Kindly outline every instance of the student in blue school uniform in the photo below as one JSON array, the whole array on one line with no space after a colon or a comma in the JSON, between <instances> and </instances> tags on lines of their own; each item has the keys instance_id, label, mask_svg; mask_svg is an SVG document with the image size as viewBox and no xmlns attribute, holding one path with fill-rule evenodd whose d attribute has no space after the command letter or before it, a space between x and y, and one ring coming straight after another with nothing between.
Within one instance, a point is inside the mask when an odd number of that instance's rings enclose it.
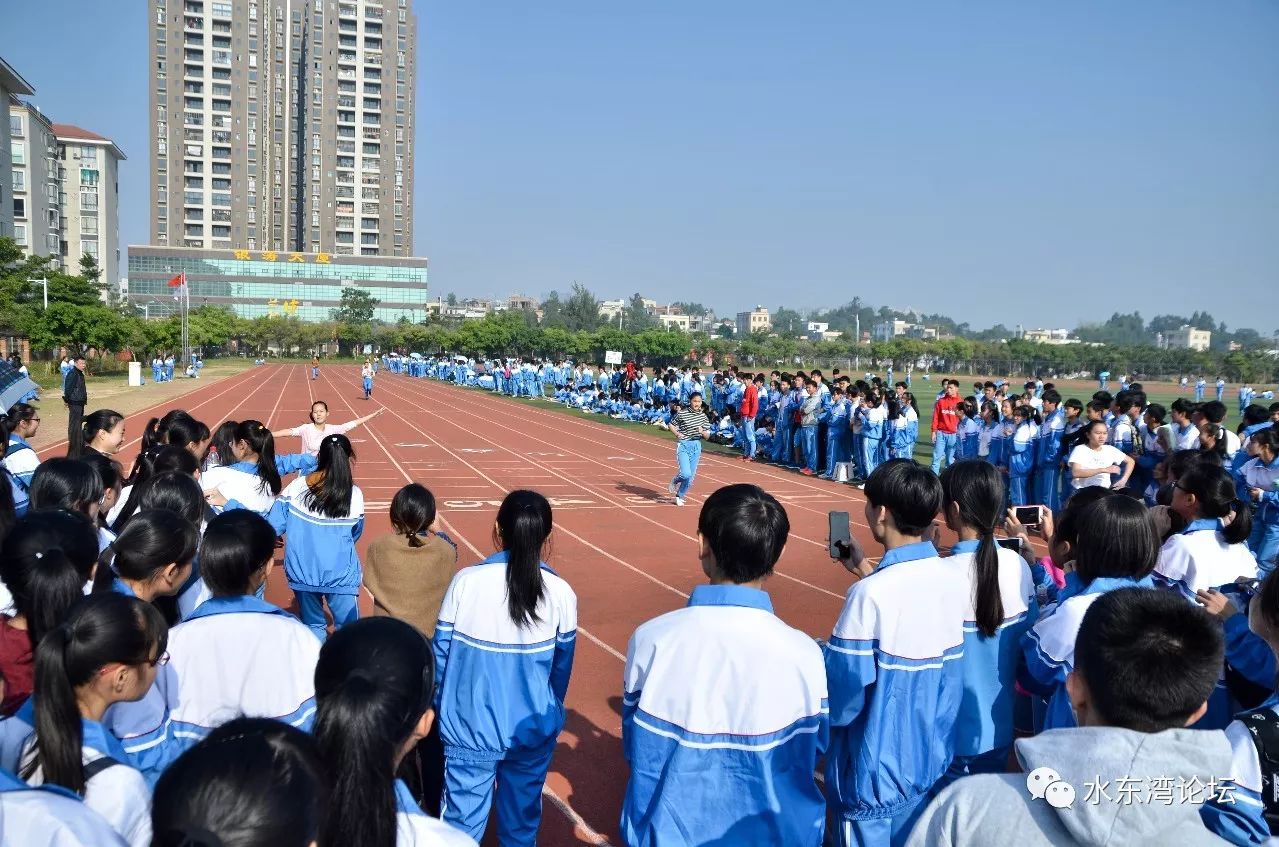
<instances>
[{"instance_id":1,"label":"student in blue school uniform","mask_svg":"<svg viewBox=\"0 0 1279 847\"><path fill-rule=\"evenodd\" d=\"M150 792L142 774L132 767L118 740L102 725L105 712L112 704L136 701L150 691L158 666L166 662L167 626L156 608L141 600L110 592L82 599L70 612L65 622L47 633L35 650L35 688L31 702L34 731L23 748L18 774L30 784L58 786L84 798L86 806L101 815L126 842L134 847L148 847L151 842Z\"/></svg>"},{"instance_id":2,"label":"student in blue school uniform","mask_svg":"<svg viewBox=\"0 0 1279 847\"><path fill-rule=\"evenodd\" d=\"M320 828L327 806L329 780L312 735L271 719L242 717L221 725L169 767L156 785L152 806L152 827L155 837L151 847L195 847L199 845L273 845L277 847L306 847L319 842Z\"/></svg>"},{"instance_id":3,"label":"student in blue school uniform","mask_svg":"<svg viewBox=\"0 0 1279 847\"><path fill-rule=\"evenodd\" d=\"M1075 642L1080 623L1089 606L1102 594L1122 587L1154 588L1151 576L1158 558L1159 540L1153 520L1143 503L1122 495L1105 496L1086 506L1079 515L1074 566L1054 605L1048 607L1023 638L1018 683L1044 703L1042 730L1076 726L1065 681L1074 667Z\"/></svg>"},{"instance_id":4,"label":"student in blue school uniform","mask_svg":"<svg viewBox=\"0 0 1279 847\"><path fill-rule=\"evenodd\" d=\"M849 419L850 408L842 386L837 386L831 390L831 403L823 409L819 420L826 425L826 466L820 478L827 479L834 479L840 465L845 465L852 459L849 450L851 438Z\"/></svg>"},{"instance_id":5,"label":"student in blue school uniform","mask_svg":"<svg viewBox=\"0 0 1279 847\"><path fill-rule=\"evenodd\" d=\"M990 462L969 459L947 467L941 475L945 521L958 538L947 561L962 569L970 579L969 604L964 630L963 694L955 730L955 757L947 771L944 783L973 773L997 773L1005 771L1014 733L1015 678L1022 637L1037 616L1034 581L1027 563L1019 554L995 544L995 531L1004 519L1006 494L1002 477Z\"/></svg>"},{"instance_id":6,"label":"student in blue school uniform","mask_svg":"<svg viewBox=\"0 0 1279 847\"><path fill-rule=\"evenodd\" d=\"M423 812L405 782L395 777L404 759L429 733L437 715L432 703L438 695L436 680L438 673L429 640L413 626L396 618L379 616L358 621L336 632L322 647L315 670L316 717L314 734L329 784L328 802L324 805L318 843L328 845L368 845L372 847L409 847L413 845L438 845L442 847L475 847L474 838Z\"/></svg>"},{"instance_id":7,"label":"student in blue school uniform","mask_svg":"<svg viewBox=\"0 0 1279 847\"><path fill-rule=\"evenodd\" d=\"M1225 380L1219 376L1216 381L1215 386L1216 395L1215 399L1219 402L1223 401L1226 385Z\"/></svg>"},{"instance_id":8,"label":"student in blue school uniform","mask_svg":"<svg viewBox=\"0 0 1279 847\"><path fill-rule=\"evenodd\" d=\"M102 816L86 806L77 796L56 786L32 787L8 769L0 768L0 844L47 844L59 847L125 847L127 843Z\"/></svg>"},{"instance_id":9,"label":"student in blue school uniform","mask_svg":"<svg viewBox=\"0 0 1279 847\"><path fill-rule=\"evenodd\" d=\"M1195 390L1194 399L1196 403L1203 402L1207 384L1205 378L1202 376L1197 376L1194 388Z\"/></svg>"},{"instance_id":10,"label":"student in blue school uniform","mask_svg":"<svg viewBox=\"0 0 1279 847\"><path fill-rule=\"evenodd\" d=\"M1060 407L1062 398L1054 388L1043 391L1043 419L1035 444L1035 482L1034 502L1047 506L1054 514L1061 508L1062 445L1062 435L1065 425L1065 412Z\"/></svg>"},{"instance_id":11,"label":"student in blue school uniform","mask_svg":"<svg viewBox=\"0 0 1279 847\"><path fill-rule=\"evenodd\" d=\"M792 461L791 447L794 429L796 425L793 419L795 394L789 375L784 374L779 383L779 395L777 403L777 423L775 433L772 459L774 463L781 465L790 465Z\"/></svg>"},{"instance_id":12,"label":"student in blue school uniform","mask_svg":"<svg viewBox=\"0 0 1279 847\"><path fill-rule=\"evenodd\" d=\"M255 596L274 566L276 533L268 521L249 510L232 510L213 518L205 532L200 550L200 573L211 595L169 634L170 671L176 682L175 705L170 715L172 731L188 748L224 721L239 715L271 718L308 731L314 718L313 674L320 646L310 629L288 613Z\"/></svg>"},{"instance_id":13,"label":"student in blue school uniform","mask_svg":"<svg viewBox=\"0 0 1279 847\"><path fill-rule=\"evenodd\" d=\"M956 460L977 458L981 425L979 418L977 402L970 398L964 400L960 408L960 419L956 433L957 442L956 453Z\"/></svg>"},{"instance_id":14,"label":"student in blue school uniform","mask_svg":"<svg viewBox=\"0 0 1279 847\"><path fill-rule=\"evenodd\" d=\"M1252 457L1242 465L1237 475L1242 493L1255 511L1252 516L1252 530L1248 542L1249 548L1255 556L1259 567L1265 573L1275 570L1279 560L1279 431L1272 427L1254 432L1249 439L1248 452Z\"/></svg>"},{"instance_id":15,"label":"student in blue school uniform","mask_svg":"<svg viewBox=\"0 0 1279 847\"><path fill-rule=\"evenodd\" d=\"M494 801L495 778L498 841L516 847L536 845L541 815L541 792L565 712L563 705L572 668L577 624L577 599L571 587L540 560L553 527L550 503L536 491L516 490L507 495L497 513L493 541L499 552L455 575L444 600L434 637L437 691L436 699L445 754L444 821L478 839L483 833Z\"/></svg>"},{"instance_id":16,"label":"student in blue school uniform","mask_svg":"<svg viewBox=\"0 0 1279 847\"><path fill-rule=\"evenodd\" d=\"M902 845L955 754L955 726L963 696L962 656L970 586L968 575L940 557L929 539L943 504L942 483L929 469L908 460L891 460L878 467L866 483L865 519L885 555L873 566L855 543L842 564L859 578L848 591L844 607L824 650L829 689L831 739L826 758L826 790L839 846Z\"/></svg>"},{"instance_id":17,"label":"student in blue school uniform","mask_svg":"<svg viewBox=\"0 0 1279 847\"><path fill-rule=\"evenodd\" d=\"M805 475L813 475L817 472L818 458L818 428L820 411L822 403L815 380L809 379L804 384L804 395L799 409L800 419L797 438L800 447L801 465L800 472Z\"/></svg>"},{"instance_id":18,"label":"student in blue school uniform","mask_svg":"<svg viewBox=\"0 0 1279 847\"><path fill-rule=\"evenodd\" d=\"M828 741L829 721L826 677L821 650L810 637L778 620L764 586L784 548L791 526L779 501L753 484L723 486L705 500L698 520L699 560L710 583L694 588L687 606L644 623L632 634L627 651L622 706L623 752L631 768L621 816L621 838L626 845L780 844L813 847L822 845L826 806L813 774Z\"/></svg>"},{"instance_id":19,"label":"student in blue school uniform","mask_svg":"<svg viewBox=\"0 0 1279 847\"><path fill-rule=\"evenodd\" d=\"M365 511L362 491L353 481L352 466L355 456L349 440L343 434L325 436L321 444L316 471L306 476L300 476L284 488L267 516L277 535L286 536L284 567L289 585L297 597L301 619L322 642L326 637L325 603L332 615L335 629L359 617L357 601L362 579L361 566L355 546L363 531Z\"/></svg>"},{"instance_id":20,"label":"student in blue school uniform","mask_svg":"<svg viewBox=\"0 0 1279 847\"><path fill-rule=\"evenodd\" d=\"M1009 493L1011 506L1027 506L1031 501L1031 485L1035 471L1036 441L1040 428L1036 413L1029 405L1021 405L1014 409L1011 424L1012 434L1004 439L1004 455L1009 477Z\"/></svg>"},{"instance_id":21,"label":"student in blue school uniform","mask_svg":"<svg viewBox=\"0 0 1279 847\"><path fill-rule=\"evenodd\" d=\"M886 445L888 409L880 395L874 390L864 396L864 403L857 411L861 425L861 452L858 458L859 468L863 479L867 479L886 458Z\"/></svg>"}]
</instances>

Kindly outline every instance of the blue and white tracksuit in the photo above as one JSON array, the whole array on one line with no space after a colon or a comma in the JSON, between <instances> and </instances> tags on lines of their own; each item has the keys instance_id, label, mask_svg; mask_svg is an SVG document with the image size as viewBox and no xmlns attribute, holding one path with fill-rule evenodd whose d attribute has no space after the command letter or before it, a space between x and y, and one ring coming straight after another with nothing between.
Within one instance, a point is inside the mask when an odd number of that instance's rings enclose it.
<instances>
[{"instance_id":1,"label":"blue and white tracksuit","mask_svg":"<svg viewBox=\"0 0 1279 847\"><path fill-rule=\"evenodd\" d=\"M128 843L118 835L102 817L87 806L80 797L58 786L31 787L10 770L0 768L0 843L20 845L49 845L53 847L123 847Z\"/></svg>"},{"instance_id":2,"label":"blue and white tracksuit","mask_svg":"<svg viewBox=\"0 0 1279 847\"><path fill-rule=\"evenodd\" d=\"M497 782L497 834L502 845L535 845L541 816L541 792L555 745L565 719L564 701L572 668L577 625L577 599L569 584L542 564L545 591L531 626L517 626L507 613L506 552L500 552L455 574L444 599L434 637L437 688L436 705L446 760L442 819L477 839L482 836L494 801L494 778Z\"/></svg>"},{"instance_id":3,"label":"blue and white tracksuit","mask_svg":"<svg viewBox=\"0 0 1279 847\"><path fill-rule=\"evenodd\" d=\"M868 478L887 456L887 446L885 442L887 434L887 409L882 403L874 408L863 406L857 410L862 423L861 434L861 452L859 457L860 471L864 478Z\"/></svg>"},{"instance_id":4,"label":"blue and white tracksuit","mask_svg":"<svg viewBox=\"0 0 1279 847\"><path fill-rule=\"evenodd\" d=\"M85 807L94 811L131 847L150 847L152 837L151 814L151 791L141 773L129 763L129 759L119 742L100 722L81 717L82 743L82 762L85 768L106 758L110 762L87 780L83 795ZM29 698L15 716L5 720L4 769L15 772L34 754L34 702ZM61 845L74 842L50 841L45 831L39 839L19 842L5 839L4 844L40 844ZM41 786L43 781L42 771L38 768L27 782L32 786ZM0 819L0 828L7 828L8 822ZM104 842L83 842L87 844L113 843L109 840Z\"/></svg>"},{"instance_id":5,"label":"blue and white tracksuit","mask_svg":"<svg viewBox=\"0 0 1279 847\"><path fill-rule=\"evenodd\" d=\"M1076 726L1076 722L1065 684L1067 675L1073 670L1075 643L1079 627L1088 608L1102 594L1119 588L1136 587L1154 588L1154 582L1149 576L1137 581L1128 577L1099 577L1084 586L1074 572L1067 574L1066 583L1059 593L1057 603L1047 607L1022 640L1023 667L1019 671L1018 680L1022 687L1046 702L1042 727L1036 726L1036 731Z\"/></svg>"},{"instance_id":6,"label":"blue and white tracksuit","mask_svg":"<svg viewBox=\"0 0 1279 847\"><path fill-rule=\"evenodd\" d=\"M901 845L954 756L955 725L963 695L962 659L970 583L926 541L888 550L873 573L852 585L824 654L830 694L831 737L826 766L827 796L839 829L839 845Z\"/></svg>"},{"instance_id":7,"label":"blue and white tracksuit","mask_svg":"<svg viewBox=\"0 0 1279 847\"><path fill-rule=\"evenodd\" d=\"M1279 561L1279 456L1268 465L1263 463L1260 457L1254 457L1245 463L1239 471L1238 478L1245 489L1258 488L1262 490L1261 499L1255 503L1252 532L1248 541L1248 546L1255 556L1260 569L1265 573L1273 571ZM1243 493L1246 502L1253 502L1246 489Z\"/></svg>"},{"instance_id":8,"label":"blue and white tracksuit","mask_svg":"<svg viewBox=\"0 0 1279 847\"><path fill-rule=\"evenodd\" d=\"M641 624L630 640L624 675L622 746L631 770L620 821L623 844L694 847L713 844L771 844L818 847L823 840L825 803L813 774L828 742L829 724L826 677L821 650L811 638L776 618L767 592L739 585L700 585L694 589L687 606Z\"/></svg>"},{"instance_id":9,"label":"blue and white tracksuit","mask_svg":"<svg viewBox=\"0 0 1279 847\"><path fill-rule=\"evenodd\" d=\"M1004 440L1004 453L1009 475L1009 491L1011 506L1023 506L1031 503L1030 483L1034 469L1037 428L1033 422L1026 421L1016 427L1011 438Z\"/></svg>"},{"instance_id":10,"label":"blue and white tracksuit","mask_svg":"<svg viewBox=\"0 0 1279 847\"><path fill-rule=\"evenodd\" d=\"M956 437L957 441L956 458L958 460L978 458L979 442L982 425L980 418L963 416L957 427Z\"/></svg>"},{"instance_id":11,"label":"blue and white tracksuit","mask_svg":"<svg viewBox=\"0 0 1279 847\"><path fill-rule=\"evenodd\" d=\"M1169 537L1161 548L1156 566L1151 576L1156 584L1179 591L1191 601L1195 600L1197 591L1231 585L1240 577L1255 578L1258 574L1258 562L1244 543L1227 544L1221 533L1223 523L1218 519L1197 519L1188 524L1182 531Z\"/></svg>"},{"instance_id":12,"label":"blue and white tracksuit","mask_svg":"<svg viewBox=\"0 0 1279 847\"><path fill-rule=\"evenodd\" d=\"M1065 410L1059 407L1043 421L1040 427L1035 447L1036 452L1035 469L1035 502L1047 506L1054 514L1061 509L1061 486L1062 436L1065 425Z\"/></svg>"},{"instance_id":13,"label":"blue and white tracksuit","mask_svg":"<svg viewBox=\"0 0 1279 847\"><path fill-rule=\"evenodd\" d=\"M995 466L1005 466L1003 423L997 420L989 424L982 424L977 437L977 457Z\"/></svg>"},{"instance_id":14,"label":"blue and white tracksuit","mask_svg":"<svg viewBox=\"0 0 1279 847\"><path fill-rule=\"evenodd\" d=\"M819 421L826 426L826 464L822 475L834 478L838 464L847 464L851 459L851 432L849 426L849 415L851 407L848 401L844 399L825 406L819 415Z\"/></svg>"},{"instance_id":15,"label":"blue and white tracksuit","mask_svg":"<svg viewBox=\"0 0 1279 847\"><path fill-rule=\"evenodd\" d=\"M947 772L947 782L971 773L999 773L1005 771L1014 733L1014 707L1016 675L1023 637L1037 616L1034 581L1029 567L1022 557L1010 550L997 547L999 588L1004 618L997 631L989 638L978 629L971 590L964 630L963 695L955 728L955 757ZM975 585L974 562L979 540L956 542L947 560Z\"/></svg>"},{"instance_id":16,"label":"blue and white tracksuit","mask_svg":"<svg viewBox=\"0 0 1279 847\"><path fill-rule=\"evenodd\" d=\"M0 464L8 471L9 480L15 503L15 513L18 518L24 516L29 508L30 500L29 493L33 476L40 462L38 455L23 438L15 434L11 434L8 441L7 452Z\"/></svg>"},{"instance_id":17,"label":"blue and white tracksuit","mask_svg":"<svg viewBox=\"0 0 1279 847\"><path fill-rule=\"evenodd\" d=\"M176 682L175 705L170 713L171 732L183 748L193 745L222 723L239 716L266 717L309 731L315 716L314 673L320 647L311 629L287 612L254 596L214 597L200 604L188 618L170 631L168 647L172 680Z\"/></svg>"},{"instance_id":18,"label":"blue and white tracksuit","mask_svg":"<svg viewBox=\"0 0 1279 847\"><path fill-rule=\"evenodd\" d=\"M316 511L309 503L310 495L305 477L299 477L284 488L266 517L278 535L286 536L284 567L288 584L297 596L301 619L322 642L327 636L322 602L327 600L336 628L358 619L358 596L362 582L362 570L355 544L362 534L364 523L364 498L358 486L352 486L350 507L346 516L332 519Z\"/></svg>"}]
</instances>

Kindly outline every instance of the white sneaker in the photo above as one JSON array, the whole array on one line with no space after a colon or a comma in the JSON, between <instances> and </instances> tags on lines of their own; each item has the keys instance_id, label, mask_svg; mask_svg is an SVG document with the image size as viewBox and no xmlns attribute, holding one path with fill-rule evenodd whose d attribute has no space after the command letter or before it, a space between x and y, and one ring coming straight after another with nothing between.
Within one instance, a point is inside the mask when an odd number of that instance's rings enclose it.
<instances>
[{"instance_id":1,"label":"white sneaker","mask_svg":"<svg viewBox=\"0 0 1279 847\"><path fill-rule=\"evenodd\" d=\"M675 495L678 489L676 482L672 480L667 487L668 494Z\"/></svg>"},{"instance_id":2,"label":"white sneaker","mask_svg":"<svg viewBox=\"0 0 1279 847\"><path fill-rule=\"evenodd\" d=\"M679 507L685 506L684 499L680 497L676 497L674 502L676 506L681 506Z\"/></svg>"}]
</instances>

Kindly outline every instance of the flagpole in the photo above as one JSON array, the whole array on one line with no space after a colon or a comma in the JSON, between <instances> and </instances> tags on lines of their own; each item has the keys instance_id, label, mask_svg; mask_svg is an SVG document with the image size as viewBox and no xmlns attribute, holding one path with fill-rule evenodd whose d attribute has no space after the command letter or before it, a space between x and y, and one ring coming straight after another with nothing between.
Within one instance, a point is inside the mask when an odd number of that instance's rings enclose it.
<instances>
[{"instance_id":1,"label":"flagpole","mask_svg":"<svg viewBox=\"0 0 1279 847\"><path fill-rule=\"evenodd\" d=\"M181 275L182 279L181 290L182 297L181 304L181 324L182 364L184 368L190 364L189 329L189 289L185 270Z\"/></svg>"}]
</instances>

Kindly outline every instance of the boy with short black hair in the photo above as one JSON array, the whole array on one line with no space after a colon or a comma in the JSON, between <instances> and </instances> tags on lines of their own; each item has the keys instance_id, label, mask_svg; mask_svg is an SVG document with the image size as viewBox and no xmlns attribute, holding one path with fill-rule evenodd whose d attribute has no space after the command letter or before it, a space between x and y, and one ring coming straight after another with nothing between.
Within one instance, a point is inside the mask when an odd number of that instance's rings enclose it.
<instances>
[{"instance_id":1,"label":"boy with short black hair","mask_svg":"<svg viewBox=\"0 0 1279 847\"><path fill-rule=\"evenodd\" d=\"M1206 613L1173 593L1145 588L1120 588L1101 595L1086 611L1076 638L1075 665L1066 682L1079 727L1046 731L1038 737L1018 740L1015 745L1023 773L970 776L949 786L929 805L912 833L909 845L1014 844L1024 847L1064 844L1221 844L1207 827L1221 832L1221 815L1233 816L1221 785L1233 772L1231 745L1224 732L1187 729L1204 713L1219 676L1223 654L1221 627ZM1201 786L1217 786L1215 799L1206 787L1189 800L1176 790L1169 804L1146 792L1158 784L1186 785L1193 779ZM1126 799L1118 787L1126 782L1137 787L1137 794Z\"/></svg>"},{"instance_id":2,"label":"boy with short black hair","mask_svg":"<svg viewBox=\"0 0 1279 847\"><path fill-rule=\"evenodd\" d=\"M860 579L849 589L843 610L824 651L830 689L831 743L826 765L826 786L840 845L901 845L954 756L954 728L962 694L963 629L969 602L969 580L939 556L931 541L933 523L942 506L942 486L936 474L909 459L894 459L877 466L865 484L865 521L885 551L877 567L870 564L855 544L842 564Z\"/></svg>"},{"instance_id":3,"label":"boy with short black hair","mask_svg":"<svg viewBox=\"0 0 1279 847\"><path fill-rule=\"evenodd\" d=\"M698 523L699 557L710 584L695 587L687 606L642 624L630 639L624 675L623 749L631 770L622 811L621 832L625 844L778 844L820 847L824 833L825 803L813 775L828 738L827 686L820 649L810 637L778 620L763 585L781 554L791 528L784 509L776 499L755 485L739 484L719 488L703 504Z\"/></svg>"}]
</instances>

